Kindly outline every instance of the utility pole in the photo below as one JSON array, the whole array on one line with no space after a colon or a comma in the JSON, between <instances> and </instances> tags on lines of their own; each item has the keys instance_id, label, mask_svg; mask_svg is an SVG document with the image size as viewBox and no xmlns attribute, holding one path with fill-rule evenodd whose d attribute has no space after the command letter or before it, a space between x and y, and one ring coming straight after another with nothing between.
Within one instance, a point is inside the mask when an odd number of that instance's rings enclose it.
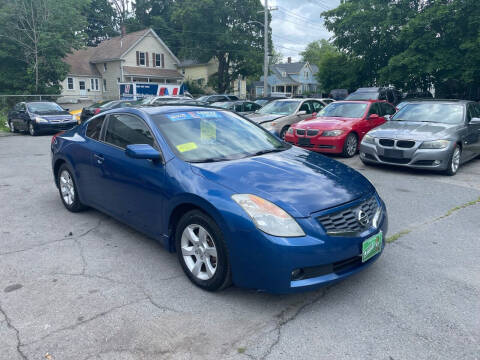
<instances>
[{"instance_id":1,"label":"utility pole","mask_svg":"<svg viewBox=\"0 0 480 360\"><path fill-rule=\"evenodd\" d=\"M268 83L269 66L268 47L268 31L269 25L268 23L269 15L268 0L265 0L265 5L264 3L265 8L264 15L264 91L263 93L264 97L268 97L270 93Z\"/></svg>"}]
</instances>

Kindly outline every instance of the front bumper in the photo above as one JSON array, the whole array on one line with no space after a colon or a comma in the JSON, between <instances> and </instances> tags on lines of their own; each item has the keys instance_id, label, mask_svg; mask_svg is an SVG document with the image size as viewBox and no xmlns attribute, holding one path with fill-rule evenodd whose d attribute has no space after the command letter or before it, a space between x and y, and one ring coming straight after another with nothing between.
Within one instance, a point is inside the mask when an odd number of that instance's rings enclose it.
<instances>
[{"instance_id":1,"label":"front bumper","mask_svg":"<svg viewBox=\"0 0 480 360\"><path fill-rule=\"evenodd\" d=\"M379 199L382 209L382 215L377 228L370 227L354 237L328 237L316 218L326 212L315 213L309 218L296 219L305 232L307 236L294 238L281 238L268 235L256 229L252 229L247 223L237 227L237 231L231 234L232 238L229 245L231 257L233 280L234 284L240 287L252 288L273 293L292 293L316 289L341 280L366 268L380 257L380 253L364 263L361 262L362 242L382 230L384 238L382 252L385 245L385 241L388 228L388 218L384 203ZM291 272L298 269L316 269L321 271L315 275L307 278L295 280ZM337 209L350 207L365 200L360 199L344 205Z\"/></svg>"},{"instance_id":2,"label":"front bumper","mask_svg":"<svg viewBox=\"0 0 480 360\"><path fill-rule=\"evenodd\" d=\"M420 149L421 142L417 142L412 148L386 147L379 144L379 139L375 138L375 143L373 144L362 142L360 146L360 157L362 161L369 163L374 163L392 165L419 169L444 171L448 166L453 149L455 145L453 141L447 148L441 149ZM390 149L399 151L403 156L394 158L386 156L386 151L391 150Z\"/></svg>"},{"instance_id":3,"label":"front bumper","mask_svg":"<svg viewBox=\"0 0 480 360\"><path fill-rule=\"evenodd\" d=\"M65 130L68 130L72 128L77 125L77 121L71 121L67 122L47 123L34 123L34 127L36 132L39 133L53 133Z\"/></svg>"},{"instance_id":4,"label":"front bumper","mask_svg":"<svg viewBox=\"0 0 480 360\"><path fill-rule=\"evenodd\" d=\"M306 146L298 145L302 138L294 135L288 134L288 136L285 136L285 141L302 148L312 151L323 153L333 153L335 154L342 153L344 144L346 137L342 134L341 136L333 137L327 137L321 136L309 137L307 136L303 138L309 140L310 144Z\"/></svg>"}]
</instances>

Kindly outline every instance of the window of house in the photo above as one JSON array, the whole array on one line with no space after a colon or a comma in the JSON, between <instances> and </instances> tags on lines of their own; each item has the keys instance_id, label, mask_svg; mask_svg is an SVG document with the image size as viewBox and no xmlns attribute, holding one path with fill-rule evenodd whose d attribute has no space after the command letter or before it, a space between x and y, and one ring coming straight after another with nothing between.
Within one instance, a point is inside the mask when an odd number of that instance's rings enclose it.
<instances>
[{"instance_id":1,"label":"window of house","mask_svg":"<svg viewBox=\"0 0 480 360\"><path fill-rule=\"evenodd\" d=\"M154 58L155 63L155 67L161 67L161 54L155 54L155 60Z\"/></svg>"},{"instance_id":2,"label":"window of house","mask_svg":"<svg viewBox=\"0 0 480 360\"><path fill-rule=\"evenodd\" d=\"M72 77L68 77L70 78L67 78L67 87L69 90L73 90L74 88L74 81Z\"/></svg>"},{"instance_id":3,"label":"window of house","mask_svg":"<svg viewBox=\"0 0 480 360\"><path fill-rule=\"evenodd\" d=\"M105 63L103 64L104 70L104 72L107 71L107 63Z\"/></svg>"},{"instance_id":4,"label":"window of house","mask_svg":"<svg viewBox=\"0 0 480 360\"><path fill-rule=\"evenodd\" d=\"M107 91L107 83L106 79L103 79L103 90L104 92Z\"/></svg>"},{"instance_id":5,"label":"window of house","mask_svg":"<svg viewBox=\"0 0 480 360\"><path fill-rule=\"evenodd\" d=\"M117 78L117 83L120 83L120 78Z\"/></svg>"},{"instance_id":6,"label":"window of house","mask_svg":"<svg viewBox=\"0 0 480 360\"><path fill-rule=\"evenodd\" d=\"M85 81L79 81L79 89L81 90L85 90L86 88L86 86Z\"/></svg>"},{"instance_id":7,"label":"window of house","mask_svg":"<svg viewBox=\"0 0 480 360\"><path fill-rule=\"evenodd\" d=\"M95 81L95 90L98 91L99 89L99 79L96 78Z\"/></svg>"},{"instance_id":8,"label":"window of house","mask_svg":"<svg viewBox=\"0 0 480 360\"><path fill-rule=\"evenodd\" d=\"M145 53L143 52L139 52L139 63L140 65L145 66L146 62L145 61Z\"/></svg>"},{"instance_id":9,"label":"window of house","mask_svg":"<svg viewBox=\"0 0 480 360\"><path fill-rule=\"evenodd\" d=\"M305 78L309 78L309 75L308 71L305 71L304 74Z\"/></svg>"},{"instance_id":10,"label":"window of house","mask_svg":"<svg viewBox=\"0 0 480 360\"><path fill-rule=\"evenodd\" d=\"M287 73L286 72L282 72L282 77L286 77L287 75Z\"/></svg>"},{"instance_id":11,"label":"window of house","mask_svg":"<svg viewBox=\"0 0 480 360\"><path fill-rule=\"evenodd\" d=\"M94 90L94 79L90 79L90 89L93 90Z\"/></svg>"}]
</instances>

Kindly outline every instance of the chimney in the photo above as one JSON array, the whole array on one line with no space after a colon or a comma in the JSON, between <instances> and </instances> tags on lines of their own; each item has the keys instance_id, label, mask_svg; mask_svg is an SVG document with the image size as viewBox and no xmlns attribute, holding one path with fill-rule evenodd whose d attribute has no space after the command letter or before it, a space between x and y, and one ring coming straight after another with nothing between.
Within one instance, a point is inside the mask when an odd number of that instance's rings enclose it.
<instances>
[{"instance_id":1,"label":"chimney","mask_svg":"<svg viewBox=\"0 0 480 360\"><path fill-rule=\"evenodd\" d=\"M126 26L122 24L120 28L121 28L121 37L124 37L126 34Z\"/></svg>"},{"instance_id":2,"label":"chimney","mask_svg":"<svg viewBox=\"0 0 480 360\"><path fill-rule=\"evenodd\" d=\"M291 57L288 57L288 63L291 63L291 59L292 61Z\"/></svg>"}]
</instances>

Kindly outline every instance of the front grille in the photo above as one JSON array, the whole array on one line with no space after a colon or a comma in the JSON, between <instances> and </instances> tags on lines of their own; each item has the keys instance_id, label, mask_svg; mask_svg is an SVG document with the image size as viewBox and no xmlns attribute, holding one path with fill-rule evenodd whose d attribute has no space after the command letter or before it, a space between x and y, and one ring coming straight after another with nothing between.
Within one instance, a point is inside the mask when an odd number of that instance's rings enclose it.
<instances>
[{"instance_id":1,"label":"front grille","mask_svg":"<svg viewBox=\"0 0 480 360\"><path fill-rule=\"evenodd\" d=\"M398 140L397 143L397 147L404 148L411 148L415 146L415 141L402 140Z\"/></svg>"},{"instance_id":2,"label":"front grille","mask_svg":"<svg viewBox=\"0 0 480 360\"><path fill-rule=\"evenodd\" d=\"M380 139L379 141L380 145L389 147L393 147L394 145L394 140L392 139Z\"/></svg>"},{"instance_id":3,"label":"front grille","mask_svg":"<svg viewBox=\"0 0 480 360\"><path fill-rule=\"evenodd\" d=\"M319 131L320 130L307 130L307 136L314 136L318 135Z\"/></svg>"},{"instance_id":4,"label":"front grille","mask_svg":"<svg viewBox=\"0 0 480 360\"><path fill-rule=\"evenodd\" d=\"M296 270L295 274L292 273L291 281L295 281L309 279L318 277L326 275L333 273L340 274L347 272L361 265L362 263L362 256L355 256L354 257L339 261L332 264L301 268Z\"/></svg>"},{"instance_id":5,"label":"front grille","mask_svg":"<svg viewBox=\"0 0 480 360\"><path fill-rule=\"evenodd\" d=\"M394 158L382 156L379 156L380 160L384 162L386 162L398 164L408 164L411 160L412 159L404 158Z\"/></svg>"},{"instance_id":6,"label":"front grille","mask_svg":"<svg viewBox=\"0 0 480 360\"><path fill-rule=\"evenodd\" d=\"M297 134L298 135L305 135L305 130L299 129L296 130Z\"/></svg>"},{"instance_id":7,"label":"front grille","mask_svg":"<svg viewBox=\"0 0 480 360\"><path fill-rule=\"evenodd\" d=\"M342 261L337 262L333 264L333 272L338 274L349 271L353 268L358 266L361 265L362 261L362 257L360 256L356 256Z\"/></svg>"},{"instance_id":8,"label":"front grille","mask_svg":"<svg viewBox=\"0 0 480 360\"><path fill-rule=\"evenodd\" d=\"M378 201L374 195L371 198L356 206L337 212L323 216L317 218L322 226L329 235L342 235L346 233L358 233L372 225L372 222L379 207ZM368 222L366 226L361 225L357 218L359 210L361 210L366 213L368 218Z\"/></svg>"}]
</instances>

